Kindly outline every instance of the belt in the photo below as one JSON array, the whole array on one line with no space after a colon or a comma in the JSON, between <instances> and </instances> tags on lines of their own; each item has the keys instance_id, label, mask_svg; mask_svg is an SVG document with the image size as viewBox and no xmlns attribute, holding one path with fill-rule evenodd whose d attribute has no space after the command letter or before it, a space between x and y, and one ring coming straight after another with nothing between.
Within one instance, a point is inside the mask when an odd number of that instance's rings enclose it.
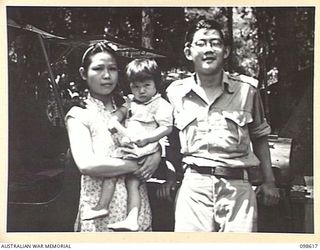
<instances>
[{"instance_id":1,"label":"belt","mask_svg":"<svg viewBox=\"0 0 320 250\"><path fill-rule=\"evenodd\" d=\"M193 164L187 164L187 168L190 168L191 172L194 172L202 174L213 175L217 177L222 177L226 179L246 179L248 178L247 174L246 169L238 168L215 167L202 166L198 166Z\"/></svg>"}]
</instances>

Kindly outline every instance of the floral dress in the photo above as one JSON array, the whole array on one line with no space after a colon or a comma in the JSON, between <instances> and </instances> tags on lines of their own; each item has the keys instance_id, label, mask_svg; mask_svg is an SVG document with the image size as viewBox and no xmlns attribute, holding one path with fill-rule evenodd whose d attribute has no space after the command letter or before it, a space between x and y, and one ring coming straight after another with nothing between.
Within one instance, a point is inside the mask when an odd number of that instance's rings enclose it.
<instances>
[{"instance_id":1,"label":"floral dress","mask_svg":"<svg viewBox=\"0 0 320 250\"><path fill-rule=\"evenodd\" d=\"M125 176L119 176L117 180L114 194L109 206L108 216L91 220L82 220L82 216L83 212L96 206L99 200L101 194L101 190L104 178L94 177L87 175L81 175L81 185L79 207L78 213L75 224L75 231L88 232L100 232L113 231L107 227L108 224L118 222L124 220L127 214L127 192L125 184ZM92 147L95 157L105 158L107 156L111 156L113 151L115 150L115 145L107 128L108 122L111 116L111 112L105 109L104 104L100 101L90 96L87 98L87 108L83 109L79 107L74 107L66 114L66 123L69 118L72 117L84 124L89 130L92 138ZM141 184L139 190L141 199L141 203L138 221L139 227L139 231L151 231L151 212L147 193L146 184Z\"/></svg>"}]
</instances>

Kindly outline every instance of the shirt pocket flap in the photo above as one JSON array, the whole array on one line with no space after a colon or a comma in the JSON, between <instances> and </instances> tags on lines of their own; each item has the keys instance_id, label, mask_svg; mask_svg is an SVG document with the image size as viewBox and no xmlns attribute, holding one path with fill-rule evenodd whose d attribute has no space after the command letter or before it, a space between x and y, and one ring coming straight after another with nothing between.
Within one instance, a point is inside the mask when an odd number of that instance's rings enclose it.
<instances>
[{"instance_id":1,"label":"shirt pocket flap","mask_svg":"<svg viewBox=\"0 0 320 250\"><path fill-rule=\"evenodd\" d=\"M231 120L237 124L242 127L243 126L253 121L253 119L251 113L244 111L222 111L224 118Z\"/></svg>"},{"instance_id":2,"label":"shirt pocket flap","mask_svg":"<svg viewBox=\"0 0 320 250\"><path fill-rule=\"evenodd\" d=\"M196 116L194 114L186 112L181 112L183 113L178 112L180 113L176 113L175 118L175 122L174 120L175 125L179 130L183 130L184 129L191 123L195 120L196 120Z\"/></svg>"}]
</instances>

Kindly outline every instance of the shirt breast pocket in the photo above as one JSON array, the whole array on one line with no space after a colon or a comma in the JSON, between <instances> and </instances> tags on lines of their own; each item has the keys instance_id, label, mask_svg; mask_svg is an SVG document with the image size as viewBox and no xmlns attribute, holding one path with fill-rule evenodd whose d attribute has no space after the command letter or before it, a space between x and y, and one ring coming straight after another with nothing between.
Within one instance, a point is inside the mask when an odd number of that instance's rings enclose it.
<instances>
[{"instance_id":1,"label":"shirt breast pocket","mask_svg":"<svg viewBox=\"0 0 320 250\"><path fill-rule=\"evenodd\" d=\"M249 143L249 136L247 124L251 123L253 120L251 113L244 111L222 111L222 114L225 119L226 123L227 129L229 132L229 138L232 139L239 144Z\"/></svg>"},{"instance_id":2,"label":"shirt breast pocket","mask_svg":"<svg viewBox=\"0 0 320 250\"><path fill-rule=\"evenodd\" d=\"M174 123L177 128L181 131L185 130L192 122L196 120L196 116L193 115L187 112L178 112L174 115L175 117Z\"/></svg>"}]
</instances>

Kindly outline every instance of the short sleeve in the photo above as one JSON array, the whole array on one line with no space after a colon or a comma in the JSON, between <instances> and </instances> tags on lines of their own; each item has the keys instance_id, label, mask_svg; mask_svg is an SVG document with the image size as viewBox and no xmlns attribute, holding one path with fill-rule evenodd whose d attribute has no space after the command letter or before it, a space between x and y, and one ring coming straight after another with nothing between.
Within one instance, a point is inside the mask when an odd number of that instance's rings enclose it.
<instances>
[{"instance_id":1,"label":"short sleeve","mask_svg":"<svg viewBox=\"0 0 320 250\"><path fill-rule=\"evenodd\" d=\"M265 116L262 100L259 91L257 90L254 95L253 100L252 112L253 122L249 124L249 131L251 139L253 139L269 135L271 132L271 128L266 119Z\"/></svg>"},{"instance_id":2,"label":"short sleeve","mask_svg":"<svg viewBox=\"0 0 320 250\"><path fill-rule=\"evenodd\" d=\"M165 126L170 127L168 126L173 126L173 108L169 102L162 98L160 98L159 101L158 108L155 116L156 122L157 122L159 126Z\"/></svg>"},{"instance_id":3,"label":"short sleeve","mask_svg":"<svg viewBox=\"0 0 320 250\"><path fill-rule=\"evenodd\" d=\"M88 126L89 126L90 117L90 112L88 112L88 109L82 108L75 106L76 107L72 107L66 115L65 118L65 122L67 126L67 123L68 119L73 118L74 118L83 124L83 125Z\"/></svg>"}]
</instances>

